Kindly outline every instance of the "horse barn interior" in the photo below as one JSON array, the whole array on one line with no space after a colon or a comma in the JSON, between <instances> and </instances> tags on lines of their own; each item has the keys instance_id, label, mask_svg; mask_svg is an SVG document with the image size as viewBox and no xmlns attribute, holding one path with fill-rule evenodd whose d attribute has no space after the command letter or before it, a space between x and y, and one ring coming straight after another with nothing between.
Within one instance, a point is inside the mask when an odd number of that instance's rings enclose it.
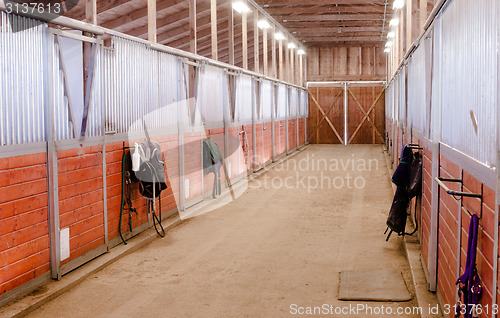
<instances>
[{"instance_id":1,"label":"horse barn interior","mask_svg":"<svg viewBox=\"0 0 500 318\"><path fill-rule=\"evenodd\" d=\"M499 317L499 294L500 113L500 2L496 0L97 0L40 1L0 0L0 317L325 317Z\"/></svg>"}]
</instances>

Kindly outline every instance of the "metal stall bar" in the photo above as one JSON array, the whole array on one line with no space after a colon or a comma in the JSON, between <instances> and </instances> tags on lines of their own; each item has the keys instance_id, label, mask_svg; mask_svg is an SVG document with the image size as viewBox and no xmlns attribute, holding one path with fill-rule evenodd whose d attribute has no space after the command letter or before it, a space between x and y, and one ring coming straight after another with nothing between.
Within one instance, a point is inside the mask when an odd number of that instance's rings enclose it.
<instances>
[{"instance_id":1,"label":"metal stall bar","mask_svg":"<svg viewBox=\"0 0 500 318\"><path fill-rule=\"evenodd\" d=\"M496 111L497 109L496 118L497 123L496 140L496 188L494 218L494 224L499 225L499 221L500 189L500 95L497 90L496 103ZM493 257L494 261L493 268L493 285L496 290L498 282L498 275L497 275L499 266L498 262L499 234L499 226L495 226L494 235ZM497 50L497 86L500 85L500 51ZM497 305L498 300L496 292L492 292L492 307ZM497 16L500 16L500 5L497 4ZM497 19L497 31L500 27L500 19ZM500 42L500 32L497 36L497 46ZM491 317L494 318L498 315L492 312Z\"/></svg>"},{"instance_id":2,"label":"metal stall bar","mask_svg":"<svg viewBox=\"0 0 500 318\"><path fill-rule=\"evenodd\" d=\"M257 94L257 88L258 82L253 78L251 79L252 86L251 84L252 98L252 166L252 170L254 173L257 169L257 156L256 135L256 111L257 107L256 106L258 97Z\"/></svg>"},{"instance_id":3,"label":"metal stall bar","mask_svg":"<svg viewBox=\"0 0 500 318\"><path fill-rule=\"evenodd\" d=\"M271 83L272 92L272 96L271 107L272 108L271 113L271 118L272 128L271 126L272 132L271 130L272 138L272 162L274 162L276 157L276 144L275 140L276 134L275 128L276 110L277 104L278 106L277 100L278 88L277 84L273 83Z\"/></svg>"},{"instance_id":4,"label":"metal stall bar","mask_svg":"<svg viewBox=\"0 0 500 318\"><path fill-rule=\"evenodd\" d=\"M347 145L348 143L348 93L347 82L344 83L344 145Z\"/></svg>"},{"instance_id":5,"label":"metal stall bar","mask_svg":"<svg viewBox=\"0 0 500 318\"><path fill-rule=\"evenodd\" d=\"M300 147L299 132L300 124L300 119L301 115L300 111L301 99L301 92L298 88L296 91L296 110L295 114L296 118L295 123L296 121L296 133L295 137L296 141L296 148L294 149L299 149Z\"/></svg>"},{"instance_id":6,"label":"metal stall bar","mask_svg":"<svg viewBox=\"0 0 500 318\"><path fill-rule=\"evenodd\" d=\"M55 145L54 106L55 95L54 88L52 84L54 75L54 57L55 53L54 46L54 33L53 35L47 27L44 45L44 59L47 70L45 74L45 81L46 89L45 102L46 116L45 120L46 124L47 156L47 171L49 215L50 251L51 278L59 280L61 278L60 265L61 260L60 247L59 211L58 186L58 176L57 153Z\"/></svg>"},{"instance_id":7,"label":"metal stall bar","mask_svg":"<svg viewBox=\"0 0 500 318\"><path fill-rule=\"evenodd\" d=\"M286 103L285 114L285 119L286 127L285 131L286 135L286 147L285 152L288 156L290 150L289 141L289 120L290 100L290 94L291 96L290 90L292 90L288 87L286 87L287 93Z\"/></svg>"},{"instance_id":8,"label":"metal stall bar","mask_svg":"<svg viewBox=\"0 0 500 318\"><path fill-rule=\"evenodd\" d=\"M180 104L181 96L181 89L182 77L186 75L183 74L183 66L182 62L178 58L177 63L177 116L178 138L178 155L179 177L179 211L185 211L185 194L184 183L185 179L184 154L184 141L183 143L184 136L183 129L181 123L181 102Z\"/></svg>"},{"instance_id":9,"label":"metal stall bar","mask_svg":"<svg viewBox=\"0 0 500 318\"><path fill-rule=\"evenodd\" d=\"M459 191L450 190L444 183L445 182L456 182L463 183L462 179L444 178L438 177L434 178L437 184L448 194L453 195L451 196L468 197L481 198L482 200L482 194L470 193Z\"/></svg>"}]
</instances>

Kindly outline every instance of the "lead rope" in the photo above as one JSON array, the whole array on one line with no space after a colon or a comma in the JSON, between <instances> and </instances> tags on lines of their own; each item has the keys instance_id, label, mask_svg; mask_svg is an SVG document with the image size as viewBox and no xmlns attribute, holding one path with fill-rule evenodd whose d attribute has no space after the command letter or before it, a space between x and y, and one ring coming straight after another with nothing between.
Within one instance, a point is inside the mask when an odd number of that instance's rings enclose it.
<instances>
[{"instance_id":1,"label":"lead rope","mask_svg":"<svg viewBox=\"0 0 500 318\"><path fill-rule=\"evenodd\" d=\"M156 197L155 193L156 189L156 173L157 173L155 169L152 169L154 173L152 174L153 178L153 189L152 208L152 212L153 222L155 229L157 233L160 237L165 237L165 232L163 227L161 223L161 198L159 195L160 206L159 219L158 217L155 212L156 212ZM158 229L157 224L159 225L160 229L161 230Z\"/></svg>"},{"instance_id":2,"label":"lead rope","mask_svg":"<svg viewBox=\"0 0 500 318\"><path fill-rule=\"evenodd\" d=\"M466 267L463 275L458 278L456 282L457 288L458 300L455 309L455 318L457 318L464 314L464 318L475 318L479 316L476 311L476 307L479 302L479 300L482 288L477 271L476 264L477 242L479 219L477 215L473 214L471 220L469 228L468 244L466 260ZM462 298L463 302L459 299ZM460 286L461 283L464 286Z\"/></svg>"}]
</instances>

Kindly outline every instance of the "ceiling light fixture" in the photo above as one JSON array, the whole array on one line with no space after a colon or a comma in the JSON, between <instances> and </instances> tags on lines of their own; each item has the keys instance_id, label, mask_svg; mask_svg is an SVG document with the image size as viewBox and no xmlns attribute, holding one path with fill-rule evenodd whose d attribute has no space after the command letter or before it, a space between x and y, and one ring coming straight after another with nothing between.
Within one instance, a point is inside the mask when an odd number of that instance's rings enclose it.
<instances>
[{"instance_id":1,"label":"ceiling light fixture","mask_svg":"<svg viewBox=\"0 0 500 318\"><path fill-rule=\"evenodd\" d=\"M296 48L296 44L292 42L288 43L288 48L291 49L295 49Z\"/></svg>"},{"instance_id":2,"label":"ceiling light fixture","mask_svg":"<svg viewBox=\"0 0 500 318\"><path fill-rule=\"evenodd\" d=\"M391 26L395 26L399 25L399 19L397 18L393 18L392 20L391 18L389 25Z\"/></svg>"},{"instance_id":3,"label":"ceiling light fixture","mask_svg":"<svg viewBox=\"0 0 500 318\"><path fill-rule=\"evenodd\" d=\"M387 35L388 38L394 38L395 36L395 32L394 31L390 31Z\"/></svg>"},{"instance_id":4,"label":"ceiling light fixture","mask_svg":"<svg viewBox=\"0 0 500 318\"><path fill-rule=\"evenodd\" d=\"M393 43L392 41L388 41L387 43L386 41L385 47L388 48L392 47Z\"/></svg>"},{"instance_id":5,"label":"ceiling light fixture","mask_svg":"<svg viewBox=\"0 0 500 318\"><path fill-rule=\"evenodd\" d=\"M400 9L404 7L405 3L405 1L403 0L395 0L393 4L393 8L394 10L396 9Z\"/></svg>"},{"instance_id":6,"label":"ceiling light fixture","mask_svg":"<svg viewBox=\"0 0 500 318\"><path fill-rule=\"evenodd\" d=\"M297 54L300 55L305 55L305 51L302 49L298 49Z\"/></svg>"},{"instance_id":7,"label":"ceiling light fixture","mask_svg":"<svg viewBox=\"0 0 500 318\"><path fill-rule=\"evenodd\" d=\"M261 29L267 29L271 27L271 26L266 19L262 19L258 21L258 27Z\"/></svg>"},{"instance_id":8,"label":"ceiling light fixture","mask_svg":"<svg viewBox=\"0 0 500 318\"><path fill-rule=\"evenodd\" d=\"M233 1L232 7L234 10L241 14L242 13L252 12L245 2L241 1L235 1L234 3Z\"/></svg>"},{"instance_id":9,"label":"ceiling light fixture","mask_svg":"<svg viewBox=\"0 0 500 318\"><path fill-rule=\"evenodd\" d=\"M385 54L386 53L388 53L392 50L388 47L384 49Z\"/></svg>"},{"instance_id":10,"label":"ceiling light fixture","mask_svg":"<svg viewBox=\"0 0 500 318\"><path fill-rule=\"evenodd\" d=\"M285 38L286 37L282 34L284 33L278 32L276 33L275 34L275 39L278 40L284 40Z\"/></svg>"}]
</instances>

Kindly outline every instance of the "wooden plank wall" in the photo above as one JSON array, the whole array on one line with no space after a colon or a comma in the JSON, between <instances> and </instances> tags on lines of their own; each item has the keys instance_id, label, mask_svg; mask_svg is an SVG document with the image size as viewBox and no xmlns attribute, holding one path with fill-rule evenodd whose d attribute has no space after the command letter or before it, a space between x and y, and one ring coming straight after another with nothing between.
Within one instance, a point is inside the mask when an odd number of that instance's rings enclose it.
<instances>
[{"instance_id":1,"label":"wooden plank wall","mask_svg":"<svg viewBox=\"0 0 500 318\"><path fill-rule=\"evenodd\" d=\"M315 46L307 48L307 81L378 81L386 79L386 55L382 46L373 47L373 46Z\"/></svg>"},{"instance_id":2,"label":"wooden plank wall","mask_svg":"<svg viewBox=\"0 0 500 318\"><path fill-rule=\"evenodd\" d=\"M344 87L313 87L309 89L309 94L313 96L325 113L332 124L339 134L342 140L344 139ZM313 144L341 144L341 140L337 137L327 121L323 117L312 97L310 95L309 107L310 111L309 116L309 142Z\"/></svg>"},{"instance_id":3,"label":"wooden plank wall","mask_svg":"<svg viewBox=\"0 0 500 318\"><path fill-rule=\"evenodd\" d=\"M348 111L347 122L348 140L350 144L380 144L384 143L385 121L385 95L383 86L355 86L349 87L348 100ZM368 115L369 120L365 118L365 113L369 113L368 112L372 106L374 108ZM361 106L363 110L359 107Z\"/></svg>"}]
</instances>

